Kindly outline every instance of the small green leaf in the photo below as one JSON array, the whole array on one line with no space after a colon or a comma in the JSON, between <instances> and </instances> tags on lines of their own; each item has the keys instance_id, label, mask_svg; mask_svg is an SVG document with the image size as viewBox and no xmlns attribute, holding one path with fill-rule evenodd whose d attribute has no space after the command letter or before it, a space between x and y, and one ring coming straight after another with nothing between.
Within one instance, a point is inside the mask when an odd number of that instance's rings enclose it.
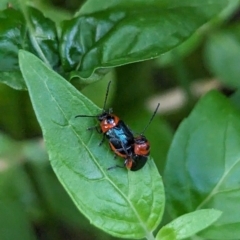
<instances>
[{"instance_id":1,"label":"small green leaf","mask_svg":"<svg viewBox=\"0 0 240 240\"><path fill-rule=\"evenodd\" d=\"M174 1L176 0L162 1L157 0L149 1L108 1L103 4L98 1L94 0L86 3L83 12L87 15L80 15L73 19L63 22L60 43L60 51L63 68L66 72L75 70L75 77L77 73L83 79L90 78L94 80L100 77L104 68L109 68L122 65L129 63L151 59L157 57L161 54L168 51L181 43L189 37L202 25L218 13L227 4L226 0L220 0L216 1L208 0L194 0Z\"/></svg>"},{"instance_id":2,"label":"small green leaf","mask_svg":"<svg viewBox=\"0 0 240 240\"><path fill-rule=\"evenodd\" d=\"M173 228L163 227L158 233L156 237L156 240L177 240L176 236L175 231Z\"/></svg>"},{"instance_id":3,"label":"small green leaf","mask_svg":"<svg viewBox=\"0 0 240 240\"><path fill-rule=\"evenodd\" d=\"M200 100L188 118L182 122L174 137L168 156L164 177L168 202L167 208L174 217L203 208L212 208L217 209L223 212L221 218L215 223L201 233L206 239L210 238L217 239L237 239L240 235L240 207L239 203L240 199L239 176L240 166L240 121L240 113L231 103L228 99L216 92L210 92Z\"/></svg>"},{"instance_id":4,"label":"small green leaf","mask_svg":"<svg viewBox=\"0 0 240 240\"><path fill-rule=\"evenodd\" d=\"M207 65L210 71L222 81L225 85L232 87L240 87L240 78L239 80L240 72L239 64L240 60L240 46L239 39L240 41L240 36L237 37L233 32L224 32L214 33L208 40L205 49L205 57ZM239 36L239 27L234 30Z\"/></svg>"},{"instance_id":5,"label":"small green leaf","mask_svg":"<svg viewBox=\"0 0 240 240\"><path fill-rule=\"evenodd\" d=\"M152 232L157 226L161 220L164 206L164 192L161 178L151 157L145 167L139 171L135 172L128 171L125 169L114 169L108 172L107 168L116 164L107 142L100 147L97 145L101 141L101 137L98 133L86 131L87 127L96 125L96 120L87 118L77 119L74 117L79 114L85 114L96 115L101 110L81 94L70 84L57 74L44 65L41 61L28 52L21 51L19 56L20 58L20 67L28 88L32 103L43 132L44 137L52 166L56 174L78 208L94 225L111 234L119 237L132 238L142 238L146 236L152 236ZM121 159L120 164L124 164Z\"/></svg>"},{"instance_id":6,"label":"small green leaf","mask_svg":"<svg viewBox=\"0 0 240 240\"><path fill-rule=\"evenodd\" d=\"M199 210L181 216L171 222L162 228L159 232L157 236L162 236L166 232L166 228L168 230L170 229L174 230L175 235L177 240L179 240L187 238L208 227L209 226L214 222L221 216L222 212L212 209L201 209L203 210ZM158 238L161 239L160 237Z\"/></svg>"}]
</instances>

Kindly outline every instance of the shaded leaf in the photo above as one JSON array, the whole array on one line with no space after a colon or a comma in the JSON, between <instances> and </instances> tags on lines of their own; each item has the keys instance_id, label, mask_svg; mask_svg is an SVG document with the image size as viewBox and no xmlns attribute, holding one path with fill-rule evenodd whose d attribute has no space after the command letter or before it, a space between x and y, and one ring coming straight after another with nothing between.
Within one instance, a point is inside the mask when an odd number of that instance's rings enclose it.
<instances>
[{"instance_id":1,"label":"shaded leaf","mask_svg":"<svg viewBox=\"0 0 240 240\"><path fill-rule=\"evenodd\" d=\"M205 49L205 57L207 66L212 73L219 78L222 82L228 86L233 87L240 87L240 78L239 80L240 72L239 64L240 60L240 36L239 32L240 28L234 30L239 34L238 38L234 32L235 31L229 32L221 32L212 34L208 40Z\"/></svg>"},{"instance_id":2,"label":"shaded leaf","mask_svg":"<svg viewBox=\"0 0 240 240\"><path fill-rule=\"evenodd\" d=\"M106 170L109 167L115 165L112 153L106 143L99 147L98 144L102 138L95 132L89 133L85 128L94 125L94 119L75 119L76 114L98 114L100 110L92 103L61 77L47 67L38 59L27 52L20 51L20 66L29 91L33 106L42 129L52 166L60 181L75 203L78 208L94 225L115 236L133 238L142 238L151 234L160 222L164 205L164 194L162 182L152 159L150 158L146 166L138 172L129 172L125 169L115 169L111 171ZM121 159L120 164L124 164Z\"/></svg>"},{"instance_id":3,"label":"shaded leaf","mask_svg":"<svg viewBox=\"0 0 240 240\"><path fill-rule=\"evenodd\" d=\"M178 45L191 36L198 28L209 20L219 12L228 3L224 0L215 1L209 0L200 1L195 0L173 1L124 1L119 2L115 1L110 1L103 4L98 1L88 1L84 6L82 11L74 19L63 21L59 29L60 39L58 39L55 24L49 19L44 17L42 13L36 9L23 6L23 13L13 8L6 9L0 13L1 24L0 29L0 66L0 81L1 81L16 89L27 89L21 76L16 79L19 69L17 55L18 49L25 49L35 54L55 70L71 79L78 78L82 80L94 81L98 80L109 71L110 68L130 63L154 58Z\"/></svg>"},{"instance_id":4,"label":"shaded leaf","mask_svg":"<svg viewBox=\"0 0 240 240\"><path fill-rule=\"evenodd\" d=\"M168 209L173 216L179 216L185 213L204 208L212 208L217 209L223 212L222 217L215 223L200 234L207 238L230 239L238 238L240 226L240 217L239 213L240 209L239 203L240 199L239 177L240 165L240 134L240 113L227 99L217 92L210 92L201 99L188 118L182 122L175 136L169 151L164 177L168 202Z\"/></svg>"},{"instance_id":5,"label":"shaded leaf","mask_svg":"<svg viewBox=\"0 0 240 240\"><path fill-rule=\"evenodd\" d=\"M64 21L61 26L62 32L60 43L60 51L63 68L67 71L71 71L75 70L75 76L78 74L80 78L84 79L88 78L95 80L101 76L103 69L130 63L154 58L180 44L194 33L197 29L220 11L228 3L224 0L218 1L206 0L202 1L194 0L174 1L176 0L164 1L154 0L156 1L108 1L103 4L98 1L88 1L84 6L80 16L68 21Z\"/></svg>"},{"instance_id":6,"label":"shaded leaf","mask_svg":"<svg viewBox=\"0 0 240 240\"><path fill-rule=\"evenodd\" d=\"M27 8L26 12L27 12L26 16L19 10L12 8L8 8L0 12L0 19L1 23L0 28L0 81L16 89L26 89L25 83L20 72L18 62L18 50L23 49L30 50L55 69L59 65L58 46L55 25L50 19L45 18L41 12L33 8Z\"/></svg>"}]
</instances>

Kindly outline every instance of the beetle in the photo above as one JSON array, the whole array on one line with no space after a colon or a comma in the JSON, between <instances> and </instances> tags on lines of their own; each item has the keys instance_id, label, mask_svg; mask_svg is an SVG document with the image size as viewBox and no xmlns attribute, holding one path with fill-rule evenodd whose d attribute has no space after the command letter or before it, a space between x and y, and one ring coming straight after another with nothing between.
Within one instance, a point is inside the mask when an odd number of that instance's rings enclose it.
<instances>
[{"instance_id":1,"label":"beetle","mask_svg":"<svg viewBox=\"0 0 240 240\"><path fill-rule=\"evenodd\" d=\"M146 137L144 136L144 132L146 131L156 114L160 105L160 103L159 102L153 114L148 123L145 127L143 131L138 135L134 137L134 149L133 151L135 155L144 156L148 156L150 153L150 144Z\"/></svg>"},{"instance_id":2,"label":"beetle","mask_svg":"<svg viewBox=\"0 0 240 240\"><path fill-rule=\"evenodd\" d=\"M126 153L121 156L121 157L125 158L124 165L126 168L132 171L137 171L141 169L146 163L148 159L148 157L150 153L150 144L146 137L145 138L144 133L149 126L156 114L160 105L159 102L152 116L142 132L143 133L141 133L134 137L134 141L132 147L132 149L126 149L124 144L122 142L120 147L119 145L119 150L121 147L122 152ZM109 168L107 169L111 169L117 167L122 167L117 165Z\"/></svg>"},{"instance_id":3,"label":"beetle","mask_svg":"<svg viewBox=\"0 0 240 240\"><path fill-rule=\"evenodd\" d=\"M100 123L100 130L98 126L89 127L88 130L96 129L97 131L98 132L103 134L103 137L99 145L101 145L106 137L108 139L110 147L116 155L121 156L119 157L126 158L128 154L129 155L130 155L132 151L132 147L134 143L134 138L133 134L129 128L119 117L112 113L112 109L110 109L106 110L105 108L111 82L111 80L108 84L104 102L104 104L102 112L98 115L79 115L75 116L75 118L82 117L96 117Z\"/></svg>"},{"instance_id":4,"label":"beetle","mask_svg":"<svg viewBox=\"0 0 240 240\"><path fill-rule=\"evenodd\" d=\"M137 155L133 154L135 155L129 156L125 159L124 166L128 169L132 171L137 171L141 169L146 163L148 159L148 157L146 156L141 155Z\"/></svg>"}]
</instances>

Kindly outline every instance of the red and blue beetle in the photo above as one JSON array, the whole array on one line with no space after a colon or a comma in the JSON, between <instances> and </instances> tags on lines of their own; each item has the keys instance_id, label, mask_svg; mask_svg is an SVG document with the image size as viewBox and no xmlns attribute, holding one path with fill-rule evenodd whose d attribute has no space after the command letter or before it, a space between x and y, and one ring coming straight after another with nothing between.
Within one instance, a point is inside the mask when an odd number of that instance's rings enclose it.
<instances>
[{"instance_id":1,"label":"red and blue beetle","mask_svg":"<svg viewBox=\"0 0 240 240\"><path fill-rule=\"evenodd\" d=\"M105 108L111 82L111 80L108 84L102 113L98 115L78 115L74 118L83 117L96 117L100 123L100 131L98 126L94 126L87 129L89 130L96 129L98 132L103 134L103 137L99 145L101 145L106 137L108 139L110 147L116 155L121 157L125 159L124 166L132 171L136 171L142 168L146 164L150 150L150 144L146 138L143 134L153 119L158 109L160 104L158 104L149 122L145 128L142 133L134 137L133 133L129 128L119 117L112 113L112 109L106 110ZM117 165L109 168L110 169L122 166Z\"/></svg>"}]
</instances>

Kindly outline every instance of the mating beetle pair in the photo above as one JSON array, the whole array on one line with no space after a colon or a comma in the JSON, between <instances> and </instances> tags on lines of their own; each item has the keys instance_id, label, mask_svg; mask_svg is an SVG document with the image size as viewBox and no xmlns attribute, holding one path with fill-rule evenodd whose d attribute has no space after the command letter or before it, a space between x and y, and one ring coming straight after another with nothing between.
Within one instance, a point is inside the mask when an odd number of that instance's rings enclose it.
<instances>
[{"instance_id":1,"label":"mating beetle pair","mask_svg":"<svg viewBox=\"0 0 240 240\"><path fill-rule=\"evenodd\" d=\"M99 145L101 145L106 137L108 139L110 147L114 152L117 155L125 159L124 166L132 171L136 171L142 168L146 164L150 150L150 144L146 138L143 134L153 119L158 109L160 104L158 104L149 122L140 135L134 136L132 132L127 125L115 115L112 113L111 109L105 110L106 103L111 82L109 82L105 98L103 109L101 114L93 116L91 115L78 115L75 117L96 117L100 123L100 132L98 126L88 128L88 130L96 129L99 132L103 134L103 138ZM109 170L116 167L121 167L117 165L116 166L108 168Z\"/></svg>"}]
</instances>

